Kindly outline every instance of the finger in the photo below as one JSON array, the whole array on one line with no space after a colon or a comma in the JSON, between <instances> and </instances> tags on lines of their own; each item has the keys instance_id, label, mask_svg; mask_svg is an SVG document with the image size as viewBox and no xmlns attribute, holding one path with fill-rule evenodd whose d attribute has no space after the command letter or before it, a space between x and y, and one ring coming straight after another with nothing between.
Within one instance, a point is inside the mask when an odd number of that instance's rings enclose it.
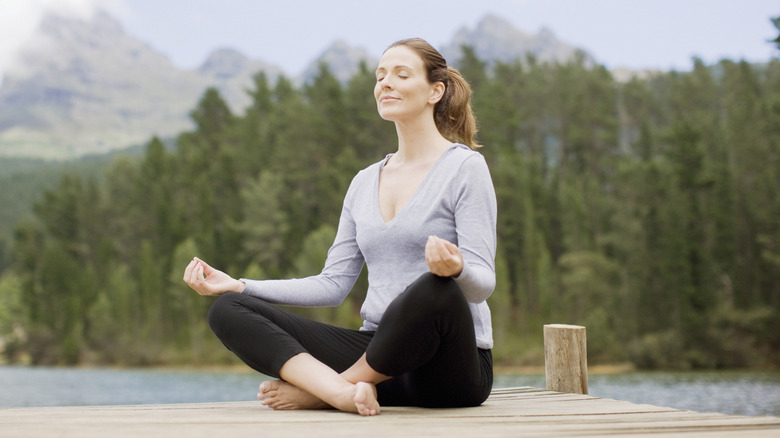
<instances>
[{"instance_id":1,"label":"finger","mask_svg":"<svg viewBox=\"0 0 780 438\"><path fill-rule=\"evenodd\" d=\"M443 239L439 239L440 249L440 254L441 260L447 262L449 266L456 267L460 264L462 259L462 255L458 246L448 241Z\"/></svg>"},{"instance_id":2,"label":"finger","mask_svg":"<svg viewBox=\"0 0 780 438\"><path fill-rule=\"evenodd\" d=\"M436 236L429 236L429 239L427 243L427 246L429 246L433 254L438 253L441 247L441 239Z\"/></svg>"},{"instance_id":3,"label":"finger","mask_svg":"<svg viewBox=\"0 0 780 438\"><path fill-rule=\"evenodd\" d=\"M203 271L206 276L210 275L211 273L215 271L216 270L209 265L209 264L204 261L200 259L196 258L196 260L200 263L203 268Z\"/></svg>"},{"instance_id":4,"label":"finger","mask_svg":"<svg viewBox=\"0 0 780 438\"><path fill-rule=\"evenodd\" d=\"M190 279L190 284L195 285L199 285L202 280L203 280L202 267L199 262L196 262L196 264L192 271Z\"/></svg>"},{"instance_id":5,"label":"finger","mask_svg":"<svg viewBox=\"0 0 780 438\"><path fill-rule=\"evenodd\" d=\"M455 246L449 256L450 263L453 269L454 270L459 273L462 269L463 263L463 258L462 254L458 248Z\"/></svg>"},{"instance_id":6,"label":"finger","mask_svg":"<svg viewBox=\"0 0 780 438\"><path fill-rule=\"evenodd\" d=\"M190 279L192 272L193 269L197 261L193 260L187 265L185 269L183 279L186 283Z\"/></svg>"},{"instance_id":7,"label":"finger","mask_svg":"<svg viewBox=\"0 0 780 438\"><path fill-rule=\"evenodd\" d=\"M445 239L441 238L437 236L433 236L434 238L433 240L439 249L451 253L457 249L457 245Z\"/></svg>"},{"instance_id":8,"label":"finger","mask_svg":"<svg viewBox=\"0 0 780 438\"><path fill-rule=\"evenodd\" d=\"M453 243L443 239L441 239L442 243L444 247L449 253L454 254L458 253L460 252L458 246Z\"/></svg>"},{"instance_id":9,"label":"finger","mask_svg":"<svg viewBox=\"0 0 780 438\"><path fill-rule=\"evenodd\" d=\"M434 247L435 245L434 236L429 236L429 237L426 243L425 250L425 255L426 261L430 262L434 260Z\"/></svg>"},{"instance_id":10,"label":"finger","mask_svg":"<svg viewBox=\"0 0 780 438\"><path fill-rule=\"evenodd\" d=\"M196 275L197 279L196 280L197 292L201 295L210 295L212 291L209 284L204 277L204 267L200 263L196 269Z\"/></svg>"},{"instance_id":11,"label":"finger","mask_svg":"<svg viewBox=\"0 0 780 438\"><path fill-rule=\"evenodd\" d=\"M434 238L432 241L431 249L434 260L442 260L449 256L450 253L445 245L445 241L444 240L434 236Z\"/></svg>"},{"instance_id":12,"label":"finger","mask_svg":"<svg viewBox=\"0 0 780 438\"><path fill-rule=\"evenodd\" d=\"M441 261L437 260L427 260L427 264L430 271L431 272L437 275L441 275L442 271L441 266Z\"/></svg>"}]
</instances>

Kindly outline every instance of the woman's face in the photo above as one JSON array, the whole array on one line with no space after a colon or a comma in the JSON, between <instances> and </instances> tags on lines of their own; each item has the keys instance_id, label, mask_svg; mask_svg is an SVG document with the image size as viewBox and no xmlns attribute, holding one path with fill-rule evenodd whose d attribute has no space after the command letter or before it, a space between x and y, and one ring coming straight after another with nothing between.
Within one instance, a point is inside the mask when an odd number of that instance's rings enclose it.
<instances>
[{"instance_id":1,"label":"woman's face","mask_svg":"<svg viewBox=\"0 0 780 438\"><path fill-rule=\"evenodd\" d=\"M432 115L432 108L444 92L444 85L440 82L434 84L428 83L427 74L422 60L416 52L406 46L397 46L389 49L383 54L376 72L377 80L374 91L379 114L383 119L397 122L421 116L430 110Z\"/></svg>"}]
</instances>

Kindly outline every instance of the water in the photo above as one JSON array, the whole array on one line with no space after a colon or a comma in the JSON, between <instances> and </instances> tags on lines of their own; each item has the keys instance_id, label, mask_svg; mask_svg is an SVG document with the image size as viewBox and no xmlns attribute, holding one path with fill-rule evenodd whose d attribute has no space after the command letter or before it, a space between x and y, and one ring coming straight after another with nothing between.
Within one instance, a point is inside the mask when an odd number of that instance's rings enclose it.
<instances>
[{"instance_id":1,"label":"water","mask_svg":"<svg viewBox=\"0 0 780 438\"><path fill-rule=\"evenodd\" d=\"M639 372L635 373L595 375L589 375L588 382L589 395L600 397L701 412L717 412L726 414L758 416L763 415L780 416L780 373L762 372ZM494 387L528 386L545 388L545 375L531 376L516 376L502 375L495 378Z\"/></svg>"},{"instance_id":2,"label":"water","mask_svg":"<svg viewBox=\"0 0 780 438\"><path fill-rule=\"evenodd\" d=\"M172 371L148 370L51 368L0 366L0 408L5 407L185 403L255 400L258 385L265 377L248 372ZM703 412L718 412L727 414L780 416L780 373L717 372L718 373L636 373L589 376L589 393L594 396ZM521 386L545 387L544 375L496 375L494 388Z\"/></svg>"}]
</instances>

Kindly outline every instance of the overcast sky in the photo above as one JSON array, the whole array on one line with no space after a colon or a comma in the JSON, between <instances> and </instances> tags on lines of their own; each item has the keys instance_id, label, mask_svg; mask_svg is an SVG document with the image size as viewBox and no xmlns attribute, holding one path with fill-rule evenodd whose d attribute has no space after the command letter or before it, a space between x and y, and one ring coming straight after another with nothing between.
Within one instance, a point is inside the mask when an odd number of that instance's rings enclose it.
<instances>
[{"instance_id":1,"label":"overcast sky","mask_svg":"<svg viewBox=\"0 0 780 438\"><path fill-rule=\"evenodd\" d=\"M609 68L626 67L636 69L690 70L693 55L711 64L725 57L734 60L765 61L780 54L767 40L778 36L769 18L780 15L780 0L449 0L445 1L405 0L371 1L357 0L0 0L0 73L13 62L14 52L32 32L45 10L56 9L86 17L97 8L104 8L122 23L127 32L167 55L177 66L195 69L214 48L233 47L249 56L280 66L289 74L297 74L336 39L365 48L378 57L389 43L402 38L419 35L438 47L448 43L460 27L473 27L486 14L492 13L502 17L524 32L537 33L543 26L551 29L559 39L588 51Z\"/></svg>"}]
</instances>

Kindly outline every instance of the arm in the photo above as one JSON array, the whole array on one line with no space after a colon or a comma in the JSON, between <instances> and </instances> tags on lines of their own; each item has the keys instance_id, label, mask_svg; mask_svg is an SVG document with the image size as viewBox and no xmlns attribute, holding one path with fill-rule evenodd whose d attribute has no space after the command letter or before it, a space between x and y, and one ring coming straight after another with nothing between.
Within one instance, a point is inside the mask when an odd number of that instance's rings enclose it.
<instances>
[{"instance_id":1,"label":"arm","mask_svg":"<svg viewBox=\"0 0 780 438\"><path fill-rule=\"evenodd\" d=\"M201 296L217 296L227 292L246 293L279 304L306 306L334 306L340 304L349 292L361 270L363 265L362 255L350 244L350 240L339 239L337 235L336 241L329 252L325 267L320 275L300 279L278 280L266 280L262 281L245 279L238 280L221 271L217 270L198 258L194 258L185 269L184 281Z\"/></svg>"},{"instance_id":2,"label":"arm","mask_svg":"<svg viewBox=\"0 0 780 438\"><path fill-rule=\"evenodd\" d=\"M299 306L335 306L340 304L347 296L359 275L364 265L364 258L357 244L355 223L351 213L350 204L356 177L346 195L335 240L328 253L324 268L320 274L304 278L280 280L258 280L240 279L246 283L243 293L261 298L272 303Z\"/></svg>"},{"instance_id":3,"label":"arm","mask_svg":"<svg viewBox=\"0 0 780 438\"><path fill-rule=\"evenodd\" d=\"M458 177L461 182L454 196L453 203L458 242L457 246L462 255L463 265L461 272L454 277L469 302L478 303L486 300L491 294L495 287L496 222L497 218L497 205L495 192L488 168L483 156L479 154L475 154L464 161Z\"/></svg>"}]
</instances>

